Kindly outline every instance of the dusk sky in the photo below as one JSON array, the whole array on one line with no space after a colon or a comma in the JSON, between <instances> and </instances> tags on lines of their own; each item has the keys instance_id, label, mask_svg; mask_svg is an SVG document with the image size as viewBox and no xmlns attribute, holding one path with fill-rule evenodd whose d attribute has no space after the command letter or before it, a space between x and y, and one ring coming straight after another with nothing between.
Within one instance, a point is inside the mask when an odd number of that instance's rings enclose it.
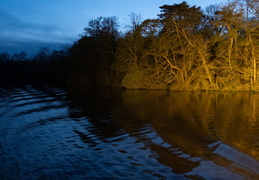
<instances>
[{"instance_id":1,"label":"dusk sky","mask_svg":"<svg viewBox=\"0 0 259 180\"><path fill-rule=\"evenodd\" d=\"M159 6L166 4L171 5L182 2L182 0L131 0L129 1L123 0L47 0L2 0L0 3L0 52L6 51L10 53L18 53L22 51L25 51L29 53L35 53L41 47L48 47L52 49L58 49L67 44L71 44L79 38L79 34L82 34L84 29L90 20L95 19L101 16L105 17L114 16L118 17L119 22L121 29L125 26L130 13L140 14L143 19L156 18L160 11ZM204 1L206 0L188 0L188 4L192 6L195 5L204 8L209 5L225 2L224 0Z\"/></svg>"}]
</instances>

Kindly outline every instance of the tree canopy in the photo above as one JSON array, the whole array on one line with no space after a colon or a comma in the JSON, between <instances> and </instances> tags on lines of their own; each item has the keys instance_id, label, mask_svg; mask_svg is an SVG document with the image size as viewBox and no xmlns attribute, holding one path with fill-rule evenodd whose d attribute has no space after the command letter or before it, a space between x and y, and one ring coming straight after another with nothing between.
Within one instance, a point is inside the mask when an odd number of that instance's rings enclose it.
<instances>
[{"instance_id":1,"label":"tree canopy","mask_svg":"<svg viewBox=\"0 0 259 180\"><path fill-rule=\"evenodd\" d=\"M178 4L160 6L160 14L154 19L142 19L141 15L130 14L129 29L121 34L117 17L100 17L90 21L78 40L69 48L65 51L57 51L49 52L43 49L33 58L34 66L38 63L49 64L44 67L52 69L52 74L64 79L69 85L90 85L123 87L129 89L164 89L185 91L194 90L259 90L258 74L259 44L259 25L258 20L259 8L257 0L234 0L224 4L208 6L204 11L199 7L190 5L185 1ZM23 62L28 58L25 52L11 56L7 53L0 53L1 68L6 69L8 63L13 65L8 67L16 67L17 61ZM38 72L44 74L42 70ZM51 75L46 73L46 77Z\"/></svg>"}]
</instances>

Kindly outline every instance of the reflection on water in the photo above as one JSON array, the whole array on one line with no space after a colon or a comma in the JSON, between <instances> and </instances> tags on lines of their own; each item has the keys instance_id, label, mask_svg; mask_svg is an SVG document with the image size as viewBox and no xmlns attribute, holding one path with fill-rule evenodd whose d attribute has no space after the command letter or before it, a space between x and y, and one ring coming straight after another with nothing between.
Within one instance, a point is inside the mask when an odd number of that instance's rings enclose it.
<instances>
[{"instance_id":1,"label":"reflection on water","mask_svg":"<svg viewBox=\"0 0 259 180\"><path fill-rule=\"evenodd\" d=\"M259 93L215 93L150 91L109 89L65 90L60 88L50 87L39 87L26 86L17 88L0 88L0 179L150 179L259 179L259 126L258 119Z\"/></svg>"}]
</instances>

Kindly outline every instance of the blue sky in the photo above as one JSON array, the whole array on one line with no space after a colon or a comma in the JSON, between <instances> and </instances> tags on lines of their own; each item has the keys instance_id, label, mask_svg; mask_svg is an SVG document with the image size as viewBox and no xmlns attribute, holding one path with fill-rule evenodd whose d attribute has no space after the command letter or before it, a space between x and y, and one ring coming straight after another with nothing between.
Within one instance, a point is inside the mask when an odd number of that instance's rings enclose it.
<instances>
[{"instance_id":1,"label":"blue sky","mask_svg":"<svg viewBox=\"0 0 259 180\"><path fill-rule=\"evenodd\" d=\"M0 0L0 52L6 51L10 53L18 53L22 51L25 51L29 53L35 53L41 47L49 47L52 49L58 49L67 44L71 44L79 38L79 34L83 33L83 30L91 19L95 19L101 16L105 17L112 16L118 17L121 28L125 26L130 13L142 14L143 19L152 18L156 18L160 11L159 6L166 4L172 5L183 2L180 0L103 0ZM192 0L188 0L188 4L192 6L195 5L204 8L209 5L217 3L227 2L222 0L207 1L203 0L198 1Z\"/></svg>"}]
</instances>

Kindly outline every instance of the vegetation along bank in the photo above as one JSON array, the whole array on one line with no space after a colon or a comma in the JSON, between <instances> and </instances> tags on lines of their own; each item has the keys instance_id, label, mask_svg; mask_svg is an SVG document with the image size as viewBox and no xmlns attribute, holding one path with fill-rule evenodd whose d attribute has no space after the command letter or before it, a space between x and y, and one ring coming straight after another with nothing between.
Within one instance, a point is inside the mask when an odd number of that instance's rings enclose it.
<instances>
[{"instance_id":1,"label":"vegetation along bank","mask_svg":"<svg viewBox=\"0 0 259 180\"><path fill-rule=\"evenodd\" d=\"M11 55L5 52L0 53L0 83L57 83L72 86L102 86L123 87L127 89L164 89L181 91L204 90L259 90L259 19L259 6L256 0L234 0L225 4L208 6L203 12L200 7L188 5L184 0L181 4L164 5L159 8L161 12L156 19L149 19L143 20L140 15L131 14L129 28L122 34L116 17L100 17L90 21L79 39L71 46L63 50L50 52L45 48L41 48L37 55L29 58L25 52L18 54Z\"/></svg>"}]
</instances>

